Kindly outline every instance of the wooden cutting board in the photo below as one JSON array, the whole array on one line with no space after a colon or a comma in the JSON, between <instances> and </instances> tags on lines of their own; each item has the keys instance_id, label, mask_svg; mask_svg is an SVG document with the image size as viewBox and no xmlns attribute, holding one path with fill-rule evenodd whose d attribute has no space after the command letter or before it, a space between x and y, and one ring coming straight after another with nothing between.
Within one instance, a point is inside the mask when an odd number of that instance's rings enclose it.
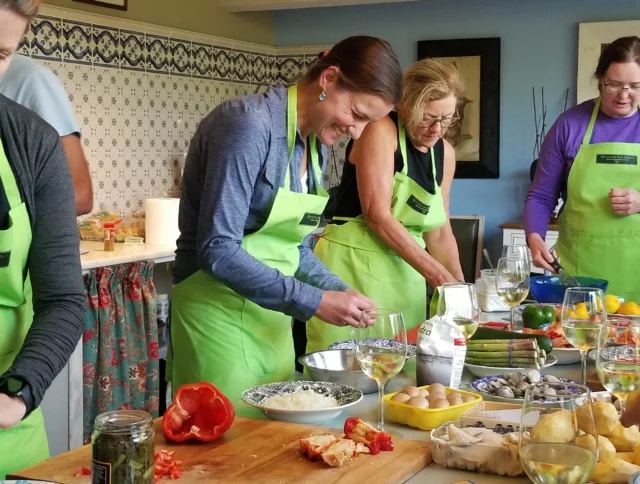
<instances>
[{"instance_id":1,"label":"wooden cutting board","mask_svg":"<svg viewBox=\"0 0 640 484\"><path fill-rule=\"evenodd\" d=\"M162 434L160 418L153 424L156 432L155 445L156 451L163 449L175 452L174 457L183 462L184 473L176 484L187 484L207 482L218 482L227 484L252 483L266 484L285 483L326 484L337 483L364 483L395 484L404 482L432 462L430 442L394 439L395 451L383 452L376 456L363 455L339 468L331 468L321 462L312 462L298 454L300 437L327 432L338 434L337 430L311 426L273 421L236 417L233 425L223 438L211 443L169 443ZM91 468L91 446L85 446L53 458L41 464L17 472L9 478L44 480L54 481L63 484L87 484L92 481L89 476L75 477L75 473L82 467ZM167 484L174 481L164 480Z\"/></svg>"}]
</instances>

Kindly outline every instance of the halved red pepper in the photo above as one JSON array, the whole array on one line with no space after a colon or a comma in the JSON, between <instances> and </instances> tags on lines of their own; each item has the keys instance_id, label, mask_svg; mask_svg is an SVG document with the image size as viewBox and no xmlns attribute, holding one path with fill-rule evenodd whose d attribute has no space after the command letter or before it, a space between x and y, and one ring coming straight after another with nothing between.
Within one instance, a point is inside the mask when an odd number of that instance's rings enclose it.
<instances>
[{"instance_id":1,"label":"halved red pepper","mask_svg":"<svg viewBox=\"0 0 640 484\"><path fill-rule=\"evenodd\" d=\"M166 411L163 417L163 432L166 438L173 441L181 442L192 439L208 442L218 439L230 428L235 417L235 410L230 400L212 384L207 382L203 382L195 384L186 384L180 387L176 392L174 401Z\"/></svg>"},{"instance_id":2,"label":"halved red pepper","mask_svg":"<svg viewBox=\"0 0 640 484\"><path fill-rule=\"evenodd\" d=\"M377 455L382 451L394 451L392 439L389 433L380 431L361 419L352 417L346 419L344 426L344 431L346 438L367 445L373 455Z\"/></svg>"}]
</instances>

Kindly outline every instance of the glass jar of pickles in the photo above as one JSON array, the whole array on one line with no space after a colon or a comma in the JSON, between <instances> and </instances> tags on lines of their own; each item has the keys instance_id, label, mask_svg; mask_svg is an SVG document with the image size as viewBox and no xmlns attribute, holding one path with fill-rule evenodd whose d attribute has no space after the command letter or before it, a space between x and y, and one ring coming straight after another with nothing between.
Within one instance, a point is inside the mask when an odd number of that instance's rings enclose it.
<instances>
[{"instance_id":1,"label":"glass jar of pickles","mask_svg":"<svg viewBox=\"0 0 640 484\"><path fill-rule=\"evenodd\" d=\"M131 410L123 410L104 413L98 416L95 421L92 437L92 484L154 484L154 434L152 416L145 411Z\"/></svg>"}]
</instances>

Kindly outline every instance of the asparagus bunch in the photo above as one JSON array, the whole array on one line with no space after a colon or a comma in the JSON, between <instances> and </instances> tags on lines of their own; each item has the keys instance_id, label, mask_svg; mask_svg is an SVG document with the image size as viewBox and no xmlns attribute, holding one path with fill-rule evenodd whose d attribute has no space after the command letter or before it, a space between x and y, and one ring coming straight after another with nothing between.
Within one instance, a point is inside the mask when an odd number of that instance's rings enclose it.
<instances>
[{"instance_id":1,"label":"asparagus bunch","mask_svg":"<svg viewBox=\"0 0 640 484\"><path fill-rule=\"evenodd\" d=\"M529 339L523 339L467 340L466 362L471 364L494 367L525 368L533 368L540 369L545 362L547 356L545 351L538 347L536 339L533 338Z\"/></svg>"}]
</instances>

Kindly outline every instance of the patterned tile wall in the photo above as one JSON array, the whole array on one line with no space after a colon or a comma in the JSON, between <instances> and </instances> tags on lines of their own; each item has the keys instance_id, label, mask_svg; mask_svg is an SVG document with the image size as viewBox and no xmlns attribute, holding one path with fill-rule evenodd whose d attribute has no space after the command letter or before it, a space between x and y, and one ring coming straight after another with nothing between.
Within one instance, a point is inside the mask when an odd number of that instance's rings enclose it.
<instances>
[{"instance_id":1,"label":"patterned tile wall","mask_svg":"<svg viewBox=\"0 0 640 484\"><path fill-rule=\"evenodd\" d=\"M109 209L126 216L143 207L145 198L159 195L161 191L178 196L180 175L190 140L200 120L218 104L233 97L264 91L270 85L277 83L289 84L305 71L322 47L314 46L282 49L183 32L168 31L159 27L46 6L35 20L20 46L19 52L35 59L58 75L65 87L75 108L76 117L81 127L85 154L89 161L94 187L94 210ZM336 173L341 171L341 149L337 142L333 165L325 173L326 186L337 183Z\"/></svg>"}]
</instances>

